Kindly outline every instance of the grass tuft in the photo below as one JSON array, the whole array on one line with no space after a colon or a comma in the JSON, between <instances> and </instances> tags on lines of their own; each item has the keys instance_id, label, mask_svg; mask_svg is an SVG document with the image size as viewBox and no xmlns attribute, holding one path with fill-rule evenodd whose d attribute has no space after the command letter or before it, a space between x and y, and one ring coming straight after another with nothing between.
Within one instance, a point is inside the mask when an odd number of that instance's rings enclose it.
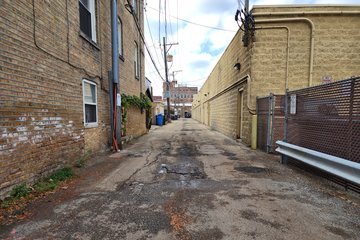
<instances>
[{"instance_id":1,"label":"grass tuft","mask_svg":"<svg viewBox=\"0 0 360 240\"><path fill-rule=\"evenodd\" d=\"M73 170L71 168L67 167L59 170L55 172L51 175L48 177L38 182L34 185L35 190L39 192L45 192L50 190L54 190L61 182L74 176Z\"/></svg>"},{"instance_id":2,"label":"grass tuft","mask_svg":"<svg viewBox=\"0 0 360 240\"><path fill-rule=\"evenodd\" d=\"M12 189L10 193L10 197L14 199L18 199L22 197L26 197L32 190L31 188L24 183L21 183Z\"/></svg>"}]
</instances>

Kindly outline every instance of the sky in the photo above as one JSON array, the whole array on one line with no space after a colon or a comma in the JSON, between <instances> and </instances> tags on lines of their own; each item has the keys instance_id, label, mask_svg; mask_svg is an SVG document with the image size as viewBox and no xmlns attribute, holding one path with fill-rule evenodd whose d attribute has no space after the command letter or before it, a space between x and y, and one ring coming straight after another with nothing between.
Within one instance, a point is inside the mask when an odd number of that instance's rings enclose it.
<instances>
[{"instance_id":1,"label":"sky","mask_svg":"<svg viewBox=\"0 0 360 240\"><path fill-rule=\"evenodd\" d=\"M146 43L151 54L153 62L147 53L145 55L145 75L151 81L154 92L154 96L162 96L162 85L165 78L165 73L163 53L163 37L166 36L167 50L169 54L173 55L173 62L168 64L170 82L175 78L179 84L184 84L188 86L200 88L204 83L239 28L234 19L235 13L238 7L238 0L166 0L166 26L165 23L165 0L145 0L144 22L145 36ZM360 0L257 0L255 1L250 1L250 9L255 5L305 4L360 4ZM157 71L161 72L161 78Z\"/></svg>"}]
</instances>

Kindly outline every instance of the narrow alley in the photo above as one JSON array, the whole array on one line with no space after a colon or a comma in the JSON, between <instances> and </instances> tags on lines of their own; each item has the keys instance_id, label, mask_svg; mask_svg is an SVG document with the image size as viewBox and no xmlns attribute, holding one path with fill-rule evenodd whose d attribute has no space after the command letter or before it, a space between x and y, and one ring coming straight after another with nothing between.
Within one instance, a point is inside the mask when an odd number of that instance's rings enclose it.
<instances>
[{"instance_id":1,"label":"narrow alley","mask_svg":"<svg viewBox=\"0 0 360 240\"><path fill-rule=\"evenodd\" d=\"M190 119L180 119L169 124L151 131L146 135L136 140L123 151L106 157L90 166L87 176L81 177L78 183L66 190L61 190L31 207L37 212L29 219L8 227L0 232L0 239L207 239L355 239L359 237L360 229L360 213L358 196L344 190L339 186L294 167L280 164L278 156L251 150L243 145ZM62 195L66 194L67 198L60 201L53 200ZM96 172L106 167L104 176Z\"/></svg>"}]
</instances>

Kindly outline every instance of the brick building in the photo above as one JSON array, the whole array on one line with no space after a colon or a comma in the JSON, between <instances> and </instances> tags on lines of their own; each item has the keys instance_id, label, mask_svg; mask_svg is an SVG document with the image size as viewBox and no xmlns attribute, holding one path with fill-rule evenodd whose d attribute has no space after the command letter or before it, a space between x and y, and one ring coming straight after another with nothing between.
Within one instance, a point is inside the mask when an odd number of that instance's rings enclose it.
<instances>
[{"instance_id":1,"label":"brick building","mask_svg":"<svg viewBox=\"0 0 360 240\"><path fill-rule=\"evenodd\" d=\"M111 1L104 0L72 1L65 0L51 1L39 1L3 0L0 5L1 46L0 97L0 196L7 192L12 186L21 182L31 182L64 165L71 165L85 153L101 151L109 148L110 134L110 119L109 72L111 68ZM120 91L129 95L138 95L145 92L144 61L143 43L139 34L143 31L143 0L122 1L118 0L118 10ZM128 112L127 134L137 136L146 133L145 114L136 108L130 108ZM141 30L136 27L136 21Z\"/></svg>"},{"instance_id":2,"label":"brick building","mask_svg":"<svg viewBox=\"0 0 360 240\"><path fill-rule=\"evenodd\" d=\"M240 139L246 144L250 144L251 138L251 118L256 112L256 96L268 96L269 93L284 94L286 89L293 90L359 75L360 57L360 6L291 5L285 6L255 6L252 10L256 25L255 35L246 47L242 43L243 31L238 31L221 58L200 90L198 96L193 100L192 112L193 118L235 139Z\"/></svg>"},{"instance_id":3,"label":"brick building","mask_svg":"<svg viewBox=\"0 0 360 240\"><path fill-rule=\"evenodd\" d=\"M181 117L185 117L185 113L191 113L191 108L193 100L193 97L198 91L197 87L189 87L185 85L177 84L177 81L172 81L169 86L170 94L170 105L171 109ZM163 86L163 93L165 94L166 90L166 85L167 85L164 81ZM164 103L166 107L167 105L165 95L164 94Z\"/></svg>"}]
</instances>

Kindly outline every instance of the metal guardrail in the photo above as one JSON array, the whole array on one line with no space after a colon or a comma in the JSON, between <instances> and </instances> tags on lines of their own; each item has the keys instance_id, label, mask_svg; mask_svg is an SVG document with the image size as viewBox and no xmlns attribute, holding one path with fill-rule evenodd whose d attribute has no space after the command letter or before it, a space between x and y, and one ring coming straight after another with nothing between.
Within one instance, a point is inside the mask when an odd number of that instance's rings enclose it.
<instances>
[{"instance_id":1,"label":"metal guardrail","mask_svg":"<svg viewBox=\"0 0 360 240\"><path fill-rule=\"evenodd\" d=\"M327 172L342 178L358 185L360 185L360 163L358 163L341 158L302 147L281 141L277 141L276 143L279 147L275 150L283 155L284 155L300 161Z\"/></svg>"}]
</instances>

